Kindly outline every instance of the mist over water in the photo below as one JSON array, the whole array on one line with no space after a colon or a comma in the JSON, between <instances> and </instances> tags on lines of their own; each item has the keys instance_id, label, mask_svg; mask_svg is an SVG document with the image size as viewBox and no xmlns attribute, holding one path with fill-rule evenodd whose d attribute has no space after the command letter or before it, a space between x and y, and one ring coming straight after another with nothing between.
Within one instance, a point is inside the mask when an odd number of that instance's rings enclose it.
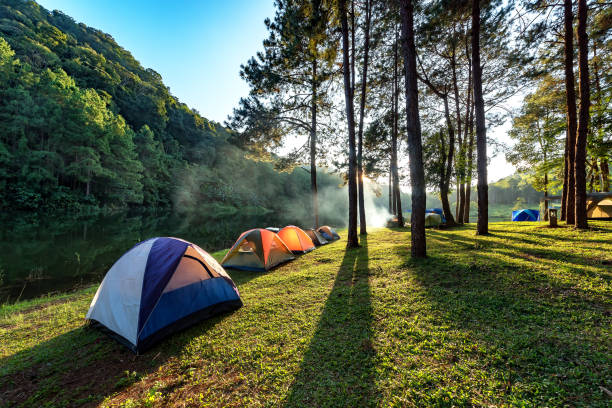
<instances>
[{"instance_id":1,"label":"mist over water","mask_svg":"<svg viewBox=\"0 0 612 408\"><path fill-rule=\"evenodd\" d=\"M215 168L195 167L177 179L177 191L171 208L160 209L155 212L131 212L79 217L49 217L33 215L21 219L16 218L0 223L0 303L23 300L54 292L64 292L78 286L99 283L107 271L118 258L138 242L157 236L174 236L193 242L210 252L229 248L243 231L254 228L281 227L292 224L305 228L313 227L314 219L310 189L310 175L302 169L280 174L264 163L256 165L245 163L243 168ZM340 228L346 227L348 219L348 189L339 175L320 171L319 224ZM382 227L390 216L386 207L386 197L382 197L378 184L365 181L365 203L368 227Z\"/></svg>"},{"instance_id":2,"label":"mist over water","mask_svg":"<svg viewBox=\"0 0 612 408\"><path fill-rule=\"evenodd\" d=\"M345 185L342 186L328 187L319 192L319 211L321 219L329 219L338 220L336 227L346 227L348 224L348 187ZM366 226L379 227L385 226L386 222L392 217L387 208L376 201L380 193L380 187L375 183L368 180L364 180L364 203L366 215Z\"/></svg>"},{"instance_id":3,"label":"mist over water","mask_svg":"<svg viewBox=\"0 0 612 408\"><path fill-rule=\"evenodd\" d=\"M173 200L175 213L182 215L190 224L203 222L210 217L225 217L237 215L266 215L276 221L272 226L283 226L289 223L306 228L314 227L314 216L309 171L297 166L290 172L277 172L271 163L251 160L235 149L227 149L224 153L226 157L237 155L234 159L215 163L213 167L196 166L186 169L177 179L177 186ZM341 176L321 168L317 173L318 187L319 224L337 227L346 227L348 223L348 188ZM385 199L380 199L381 188L375 183L365 178L365 201L367 226L384 226L389 217ZM258 225L249 228L263 227Z\"/></svg>"}]
</instances>

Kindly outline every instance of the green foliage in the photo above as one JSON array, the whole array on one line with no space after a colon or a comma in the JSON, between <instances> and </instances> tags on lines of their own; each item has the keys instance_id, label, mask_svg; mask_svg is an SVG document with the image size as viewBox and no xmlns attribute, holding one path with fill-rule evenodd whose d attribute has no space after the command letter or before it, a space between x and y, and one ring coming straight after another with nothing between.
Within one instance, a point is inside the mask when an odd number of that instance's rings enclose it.
<instances>
[{"instance_id":1,"label":"green foliage","mask_svg":"<svg viewBox=\"0 0 612 408\"><path fill-rule=\"evenodd\" d=\"M553 176L557 180L563 180L563 154L566 122L565 113L566 108L564 90L562 82L551 76L544 76L540 81L537 90L526 96L520 114L513 119L513 126L509 134L516 142L506 153L506 159L520 171L531 175L532 186L540 191L550 191L549 177ZM557 183L553 183L553 187L559 187Z\"/></svg>"},{"instance_id":2,"label":"green foliage","mask_svg":"<svg viewBox=\"0 0 612 408\"><path fill-rule=\"evenodd\" d=\"M226 188L230 183L231 168L259 168L258 164L246 159L243 151L237 150L230 155L224 155L238 139L235 134L216 123L207 120L172 96L157 72L144 68L109 35L76 22L59 11L49 12L32 1L8 0L0 3L0 208L15 211L88 211L102 209L120 209L137 206L162 207L172 205L174 196L180 196L182 185L175 180L190 172L223 178ZM231 202L235 197L230 194L221 199L223 206L251 205L266 208L274 207L275 199ZM295 186L296 181L271 171L266 179ZM207 194L200 194L200 204L215 203ZM224 167L226 174L220 175L213 167ZM249 185L252 195L256 195L254 185Z\"/></svg>"},{"instance_id":3,"label":"green foliage","mask_svg":"<svg viewBox=\"0 0 612 408\"><path fill-rule=\"evenodd\" d=\"M320 142L330 133L330 124L324 119L330 114L333 102L328 94L333 77L337 48L334 38L329 37L328 27L333 9L329 3L320 1L308 2L290 0L276 2L277 10L274 19L264 21L270 35L263 42L264 49L242 66L240 75L250 86L249 96L241 99L231 119L230 127L240 132L238 142L260 156L267 157L270 151L280 146L287 136L310 137L314 134ZM289 168L308 161L305 154L310 151L308 139L302 147L297 148L279 163L280 167ZM313 152L312 157L324 154L325 150Z\"/></svg>"}]
</instances>

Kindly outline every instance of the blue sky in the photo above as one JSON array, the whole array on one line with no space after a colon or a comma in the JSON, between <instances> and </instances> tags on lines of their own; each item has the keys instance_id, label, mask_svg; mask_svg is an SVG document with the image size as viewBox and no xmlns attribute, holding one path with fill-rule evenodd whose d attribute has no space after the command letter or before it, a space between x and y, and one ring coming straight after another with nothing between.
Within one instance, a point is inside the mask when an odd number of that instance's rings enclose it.
<instances>
[{"instance_id":1,"label":"blue sky","mask_svg":"<svg viewBox=\"0 0 612 408\"><path fill-rule=\"evenodd\" d=\"M261 48L263 39L267 37L263 19L274 16L273 0L176 0L172 1L150 0L38 0L39 4L49 10L57 9L72 17L77 21L101 30L113 36L119 45L129 51L144 67L153 69L162 75L164 81L174 95L208 119L223 122L237 104L240 97L248 94L248 86L239 77L240 64L244 63Z\"/></svg>"},{"instance_id":2,"label":"blue sky","mask_svg":"<svg viewBox=\"0 0 612 408\"><path fill-rule=\"evenodd\" d=\"M80 22L103 31L113 36L119 45L129 51L144 67L153 69L161 74L164 82L175 96L206 118L222 123L237 105L240 97L248 95L248 86L239 76L240 66L262 48L262 41L268 36L263 20L274 15L274 0L51 0L36 0L44 7L50 10L58 9ZM514 172L513 166L506 162L502 154L492 159L488 167L488 181L495 181ZM509 129L508 124L487 134L505 142L510 142L505 132Z\"/></svg>"}]
</instances>

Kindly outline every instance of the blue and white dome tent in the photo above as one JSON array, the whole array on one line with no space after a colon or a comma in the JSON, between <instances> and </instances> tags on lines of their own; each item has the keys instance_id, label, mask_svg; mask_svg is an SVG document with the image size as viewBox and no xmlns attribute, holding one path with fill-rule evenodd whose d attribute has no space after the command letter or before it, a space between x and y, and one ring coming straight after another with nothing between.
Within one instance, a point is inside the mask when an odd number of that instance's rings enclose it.
<instances>
[{"instance_id":1,"label":"blue and white dome tent","mask_svg":"<svg viewBox=\"0 0 612 408\"><path fill-rule=\"evenodd\" d=\"M93 299L86 318L108 329L123 343L135 352L142 352L166 336L217 314L236 310L243 305L235 284L217 261L210 255L195 244L176 238L163 237L146 240L136 245L119 259L106 274Z\"/></svg>"}]
</instances>

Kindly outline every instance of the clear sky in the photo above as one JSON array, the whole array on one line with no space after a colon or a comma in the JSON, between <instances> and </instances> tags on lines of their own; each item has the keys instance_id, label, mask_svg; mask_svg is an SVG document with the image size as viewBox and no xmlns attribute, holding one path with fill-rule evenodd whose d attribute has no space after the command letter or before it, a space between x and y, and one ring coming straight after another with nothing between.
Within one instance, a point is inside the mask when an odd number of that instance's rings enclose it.
<instances>
[{"instance_id":1,"label":"clear sky","mask_svg":"<svg viewBox=\"0 0 612 408\"><path fill-rule=\"evenodd\" d=\"M239 77L240 66L262 48L262 41L268 36L263 20L274 15L274 0L36 0L48 10L58 9L80 22L112 35L120 46L129 51L146 68L151 68L161 74L164 82L175 96L206 118L223 123L242 97L248 95L248 86ZM514 169L499 155L489 165L489 180L493 181L513 173ZM507 142L506 132L500 129L492 135Z\"/></svg>"},{"instance_id":2,"label":"clear sky","mask_svg":"<svg viewBox=\"0 0 612 408\"><path fill-rule=\"evenodd\" d=\"M232 111L240 98L248 93L248 86L239 77L240 66L262 48L262 40L268 36L263 20L274 15L273 0L63 0L36 0L48 10L58 9L80 22L112 35L119 45L129 51L146 68L151 68L161 74L165 83L174 95L191 107L197 109L204 117L222 123Z\"/></svg>"}]
</instances>

